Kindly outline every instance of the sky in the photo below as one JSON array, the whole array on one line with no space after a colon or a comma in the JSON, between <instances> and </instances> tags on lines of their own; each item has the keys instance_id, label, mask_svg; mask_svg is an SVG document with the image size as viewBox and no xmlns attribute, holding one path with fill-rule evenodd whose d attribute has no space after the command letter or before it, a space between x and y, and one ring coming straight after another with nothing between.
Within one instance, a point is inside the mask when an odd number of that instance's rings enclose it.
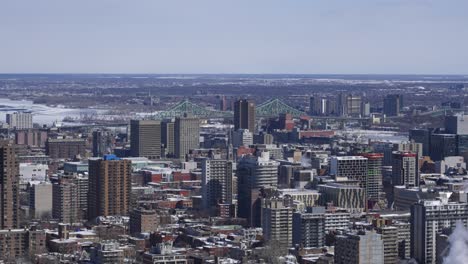
<instances>
[{"instance_id":1,"label":"sky","mask_svg":"<svg viewBox=\"0 0 468 264\"><path fill-rule=\"evenodd\" d=\"M0 5L0 73L238 73L357 74L468 74L468 0L165 0L1 0Z\"/></svg>"}]
</instances>

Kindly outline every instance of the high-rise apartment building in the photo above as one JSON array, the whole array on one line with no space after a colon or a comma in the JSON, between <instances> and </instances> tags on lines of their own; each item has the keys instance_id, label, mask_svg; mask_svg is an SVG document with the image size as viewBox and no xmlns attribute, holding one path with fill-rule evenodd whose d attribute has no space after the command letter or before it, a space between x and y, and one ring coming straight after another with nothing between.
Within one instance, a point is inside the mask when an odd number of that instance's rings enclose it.
<instances>
[{"instance_id":1,"label":"high-rise apartment building","mask_svg":"<svg viewBox=\"0 0 468 264\"><path fill-rule=\"evenodd\" d=\"M0 229L10 229L17 228L19 224L19 167L15 151L15 146L8 141L1 141L0 144L0 212Z\"/></svg>"},{"instance_id":2,"label":"high-rise apartment building","mask_svg":"<svg viewBox=\"0 0 468 264\"><path fill-rule=\"evenodd\" d=\"M288 247L292 246L293 230L293 208L286 205L283 198L278 198L274 197L272 198L268 198L262 199L262 226L264 238L268 241L274 241L285 247Z\"/></svg>"},{"instance_id":3,"label":"high-rise apartment building","mask_svg":"<svg viewBox=\"0 0 468 264\"><path fill-rule=\"evenodd\" d=\"M377 232L381 235L383 243L384 259L384 264L394 264L398 263L398 230L396 227L392 226L384 226L377 229Z\"/></svg>"},{"instance_id":4,"label":"high-rise apartment building","mask_svg":"<svg viewBox=\"0 0 468 264\"><path fill-rule=\"evenodd\" d=\"M304 247L314 247L318 248L324 246L325 238L325 213L294 213L293 218L293 245L300 245Z\"/></svg>"},{"instance_id":5,"label":"high-rise apartment building","mask_svg":"<svg viewBox=\"0 0 468 264\"><path fill-rule=\"evenodd\" d=\"M215 160L205 159L202 163L202 176L203 196L204 208L208 209L215 207L219 204L232 204L233 200L234 174L235 165L232 161L224 160Z\"/></svg>"},{"instance_id":6,"label":"high-rise apartment building","mask_svg":"<svg viewBox=\"0 0 468 264\"><path fill-rule=\"evenodd\" d=\"M80 216L78 194L78 190L76 185L72 179L66 178L61 178L58 182L53 184L52 191L52 217L62 223L71 224L78 222L81 218Z\"/></svg>"},{"instance_id":7,"label":"high-rise apartment building","mask_svg":"<svg viewBox=\"0 0 468 264\"><path fill-rule=\"evenodd\" d=\"M7 113L6 116L6 122L9 126L10 128L15 129L21 130L22 129L29 129L33 128L32 113L30 112L15 112L13 113Z\"/></svg>"},{"instance_id":8,"label":"high-rise apartment building","mask_svg":"<svg viewBox=\"0 0 468 264\"><path fill-rule=\"evenodd\" d=\"M161 122L161 144L164 151L165 152L163 156L168 157L173 157L175 153L175 134L174 129L175 123L171 120L165 120Z\"/></svg>"},{"instance_id":9,"label":"high-rise apartment building","mask_svg":"<svg viewBox=\"0 0 468 264\"><path fill-rule=\"evenodd\" d=\"M270 159L270 154L267 152L262 152L260 157L247 156L241 159L237 165L238 189L238 216L247 219L249 225L259 227L260 225L260 216L258 215L260 211L260 205L258 202L258 197L259 189L269 187L277 187L278 181L278 169L279 163Z\"/></svg>"},{"instance_id":10,"label":"high-rise apartment building","mask_svg":"<svg viewBox=\"0 0 468 264\"><path fill-rule=\"evenodd\" d=\"M124 215L128 215L130 203L131 189L131 160L122 160L113 155L106 155L101 159L89 159L89 184L88 207L88 219L93 220L99 216Z\"/></svg>"},{"instance_id":11,"label":"high-rise apartment building","mask_svg":"<svg viewBox=\"0 0 468 264\"><path fill-rule=\"evenodd\" d=\"M334 264L384 264L384 247L382 237L381 235L374 232L359 231L357 234L350 233L337 236L335 247L335 255Z\"/></svg>"},{"instance_id":12,"label":"high-rise apartment building","mask_svg":"<svg viewBox=\"0 0 468 264\"><path fill-rule=\"evenodd\" d=\"M131 132L130 137L130 145L131 149L130 152L131 156L136 157L145 157L151 159L157 159L161 157L161 122L153 120L131 120L130 127Z\"/></svg>"},{"instance_id":13,"label":"high-rise apartment building","mask_svg":"<svg viewBox=\"0 0 468 264\"><path fill-rule=\"evenodd\" d=\"M200 144L200 122L198 118L186 115L183 117L177 117L175 121L174 129L175 141L175 157L181 159L185 159L186 154L192 149L198 148Z\"/></svg>"},{"instance_id":14,"label":"high-rise apartment building","mask_svg":"<svg viewBox=\"0 0 468 264\"><path fill-rule=\"evenodd\" d=\"M387 116L391 117L394 116L399 116L400 112L402 108L402 95L396 94L390 94L392 95L387 95L384 99L383 113Z\"/></svg>"},{"instance_id":15,"label":"high-rise apartment building","mask_svg":"<svg viewBox=\"0 0 468 264\"><path fill-rule=\"evenodd\" d=\"M436 264L436 255L437 241L436 236L446 230L453 230L458 222L460 222L466 227L468 227L468 203L448 202L451 193L440 193L441 197L437 200L422 200L411 207L411 216L410 220L411 224L411 257L415 258L418 263L423 263Z\"/></svg>"},{"instance_id":16,"label":"high-rise apartment building","mask_svg":"<svg viewBox=\"0 0 468 264\"><path fill-rule=\"evenodd\" d=\"M250 132L255 133L255 123L256 119L255 110L255 104L253 101L242 99L238 100L234 103L234 126L235 130L242 129L248 129Z\"/></svg>"},{"instance_id":17,"label":"high-rise apartment building","mask_svg":"<svg viewBox=\"0 0 468 264\"><path fill-rule=\"evenodd\" d=\"M382 192L382 168L383 154L377 153L365 153L361 155L368 159L367 164L366 190L367 199L369 200L378 201L380 197L380 193Z\"/></svg>"},{"instance_id":18,"label":"high-rise apartment building","mask_svg":"<svg viewBox=\"0 0 468 264\"><path fill-rule=\"evenodd\" d=\"M418 161L418 157L416 153L406 152L393 152L392 159L393 164L392 167L393 185L404 185L407 187L412 187L419 186L419 174Z\"/></svg>"}]
</instances>

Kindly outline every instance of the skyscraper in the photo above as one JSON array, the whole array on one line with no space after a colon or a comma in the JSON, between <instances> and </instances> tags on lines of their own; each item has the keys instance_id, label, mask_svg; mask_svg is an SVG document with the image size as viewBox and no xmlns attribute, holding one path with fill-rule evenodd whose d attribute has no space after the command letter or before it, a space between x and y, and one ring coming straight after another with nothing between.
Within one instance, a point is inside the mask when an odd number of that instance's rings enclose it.
<instances>
[{"instance_id":1,"label":"skyscraper","mask_svg":"<svg viewBox=\"0 0 468 264\"><path fill-rule=\"evenodd\" d=\"M357 95L348 95L346 99L346 108L347 116L354 117L360 117L362 112L362 97Z\"/></svg>"},{"instance_id":2,"label":"skyscraper","mask_svg":"<svg viewBox=\"0 0 468 264\"><path fill-rule=\"evenodd\" d=\"M455 227L457 222L461 222L466 227L468 227L468 204L466 203L448 202L451 193L440 193L441 197L437 200L422 200L411 207L411 216L410 220L411 224L411 256L416 259L420 263L427 263L436 264L436 253L437 243L436 236L446 229L453 230Z\"/></svg>"},{"instance_id":3,"label":"skyscraper","mask_svg":"<svg viewBox=\"0 0 468 264\"><path fill-rule=\"evenodd\" d=\"M378 201L380 197L380 194L382 190L382 166L383 154L377 153L365 153L361 155L368 159L367 166L366 192L367 198L369 200Z\"/></svg>"},{"instance_id":4,"label":"skyscraper","mask_svg":"<svg viewBox=\"0 0 468 264\"><path fill-rule=\"evenodd\" d=\"M324 213L302 213L296 212L293 216L293 245L300 245L304 247L314 247L318 248L323 246L325 241L325 217Z\"/></svg>"},{"instance_id":5,"label":"skyscraper","mask_svg":"<svg viewBox=\"0 0 468 264\"><path fill-rule=\"evenodd\" d=\"M398 116L402 107L402 96L398 94L389 94L391 95L387 95L384 99L383 113L387 116Z\"/></svg>"},{"instance_id":6,"label":"skyscraper","mask_svg":"<svg viewBox=\"0 0 468 264\"><path fill-rule=\"evenodd\" d=\"M186 114L184 117L177 117L175 121L174 129L175 141L175 156L180 159L184 159L186 154L188 154L190 149L194 149L199 147L200 143L200 123L199 119L195 117L191 117Z\"/></svg>"},{"instance_id":7,"label":"skyscraper","mask_svg":"<svg viewBox=\"0 0 468 264\"><path fill-rule=\"evenodd\" d=\"M255 104L253 101L242 99L238 100L234 103L234 126L235 130L240 129L248 129L250 132L255 133Z\"/></svg>"},{"instance_id":8,"label":"skyscraper","mask_svg":"<svg viewBox=\"0 0 468 264\"><path fill-rule=\"evenodd\" d=\"M438 161L442 160L446 157L451 156L456 156L457 154L457 135L451 134L432 134L431 139L430 156L433 161Z\"/></svg>"},{"instance_id":9,"label":"skyscraper","mask_svg":"<svg viewBox=\"0 0 468 264\"><path fill-rule=\"evenodd\" d=\"M131 120L130 128L131 132L130 138L131 150L131 156L136 157L146 157L150 159L156 159L161 157L161 125L160 121L150 120Z\"/></svg>"},{"instance_id":10,"label":"skyscraper","mask_svg":"<svg viewBox=\"0 0 468 264\"><path fill-rule=\"evenodd\" d=\"M445 119L445 131L450 134L464 135L468 135L468 115L455 115L451 116L446 116Z\"/></svg>"},{"instance_id":11,"label":"skyscraper","mask_svg":"<svg viewBox=\"0 0 468 264\"><path fill-rule=\"evenodd\" d=\"M207 209L213 208L220 204L232 204L233 200L233 185L234 174L233 170L235 165L232 161L222 160L213 160L205 159L202 164L202 175L203 197L204 207Z\"/></svg>"},{"instance_id":12,"label":"skyscraper","mask_svg":"<svg viewBox=\"0 0 468 264\"><path fill-rule=\"evenodd\" d=\"M99 216L122 215L128 215L130 203L131 183L131 160L122 160L113 155L106 155L101 159L89 159L89 185L88 208L88 219L93 220Z\"/></svg>"},{"instance_id":13,"label":"skyscraper","mask_svg":"<svg viewBox=\"0 0 468 264\"><path fill-rule=\"evenodd\" d=\"M270 155L269 152L262 152L260 157L253 157L251 156L242 158L237 165L238 187L238 216L247 219L249 225L259 227L260 225L260 206L258 198L260 188L276 187L278 182L278 169L279 163L270 159Z\"/></svg>"},{"instance_id":14,"label":"skyscraper","mask_svg":"<svg viewBox=\"0 0 468 264\"><path fill-rule=\"evenodd\" d=\"M109 154L112 153L113 144L114 144L113 140L112 135L110 131L100 130L95 130L97 131L93 131L93 157L101 157L105 155L105 154Z\"/></svg>"},{"instance_id":15,"label":"skyscraper","mask_svg":"<svg viewBox=\"0 0 468 264\"><path fill-rule=\"evenodd\" d=\"M53 218L58 219L62 223L72 224L78 222L80 219L80 215L78 189L76 185L72 179L62 178L58 182L53 184L52 191L52 214Z\"/></svg>"},{"instance_id":16,"label":"skyscraper","mask_svg":"<svg viewBox=\"0 0 468 264\"><path fill-rule=\"evenodd\" d=\"M0 141L0 213L0 229L11 229L19 227L19 166L16 158L15 147L8 141Z\"/></svg>"},{"instance_id":17,"label":"skyscraper","mask_svg":"<svg viewBox=\"0 0 468 264\"><path fill-rule=\"evenodd\" d=\"M286 205L284 199L285 198L279 198L274 197L262 199L262 227L264 236L267 241L274 241L285 247L289 247L292 246L293 230L293 208Z\"/></svg>"},{"instance_id":18,"label":"skyscraper","mask_svg":"<svg viewBox=\"0 0 468 264\"><path fill-rule=\"evenodd\" d=\"M431 141L432 131L431 129L413 129L409 131L409 140L418 143L422 143L423 147L423 153L422 151L423 156L429 156L430 154Z\"/></svg>"},{"instance_id":19,"label":"skyscraper","mask_svg":"<svg viewBox=\"0 0 468 264\"><path fill-rule=\"evenodd\" d=\"M418 157L416 153L406 152L393 152L392 158L393 166L392 164L393 185L404 185L408 187L412 187L419 186L419 174L418 161Z\"/></svg>"},{"instance_id":20,"label":"skyscraper","mask_svg":"<svg viewBox=\"0 0 468 264\"><path fill-rule=\"evenodd\" d=\"M174 122L171 120L165 120L161 122L161 144L164 150L165 151L164 156L169 157L173 157L175 152L175 139L174 126Z\"/></svg>"}]
</instances>

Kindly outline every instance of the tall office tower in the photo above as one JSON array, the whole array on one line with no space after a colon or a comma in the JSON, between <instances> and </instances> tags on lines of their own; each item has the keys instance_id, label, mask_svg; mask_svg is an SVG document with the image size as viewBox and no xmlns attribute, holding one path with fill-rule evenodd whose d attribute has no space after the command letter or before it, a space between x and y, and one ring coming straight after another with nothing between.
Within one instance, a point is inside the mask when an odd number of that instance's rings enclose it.
<instances>
[{"instance_id":1,"label":"tall office tower","mask_svg":"<svg viewBox=\"0 0 468 264\"><path fill-rule=\"evenodd\" d=\"M249 225L251 226L260 227L260 205L258 199L259 190L262 188L277 187L278 179L278 169L279 163L270 159L270 154L267 152L263 152L260 157L245 156L239 162L237 166L238 190L238 216L247 219Z\"/></svg>"},{"instance_id":2,"label":"tall office tower","mask_svg":"<svg viewBox=\"0 0 468 264\"><path fill-rule=\"evenodd\" d=\"M93 220L99 216L124 215L128 215L130 203L131 187L131 160L122 160L113 155L106 155L101 159L89 159L89 184L88 207L88 219Z\"/></svg>"},{"instance_id":3,"label":"tall office tower","mask_svg":"<svg viewBox=\"0 0 468 264\"><path fill-rule=\"evenodd\" d=\"M323 99L319 97L310 97L309 100L309 114L313 116L323 115L322 114L324 113L324 108L326 108L326 104L326 99ZM325 106L324 103L325 102Z\"/></svg>"},{"instance_id":4,"label":"tall office tower","mask_svg":"<svg viewBox=\"0 0 468 264\"><path fill-rule=\"evenodd\" d=\"M361 96L353 95L348 95L346 99L346 104L347 116L354 117L360 117L362 112L361 107L362 109L362 100Z\"/></svg>"},{"instance_id":5,"label":"tall office tower","mask_svg":"<svg viewBox=\"0 0 468 264\"><path fill-rule=\"evenodd\" d=\"M421 143L423 148L423 153L422 151L423 156L429 156L430 154L431 138L432 134L432 130L430 129L413 129L409 131L409 140L417 143Z\"/></svg>"},{"instance_id":6,"label":"tall office tower","mask_svg":"<svg viewBox=\"0 0 468 264\"><path fill-rule=\"evenodd\" d=\"M456 156L457 154L457 136L453 134L432 134L431 140L430 155L431 159L434 161L438 161L442 160L446 157L452 156Z\"/></svg>"},{"instance_id":7,"label":"tall office tower","mask_svg":"<svg viewBox=\"0 0 468 264\"><path fill-rule=\"evenodd\" d=\"M53 202L52 204L53 198L53 193L52 184L48 182L31 182L28 187L29 197L29 204L30 216L36 219L40 219L44 217L50 217L52 214Z\"/></svg>"},{"instance_id":8,"label":"tall office tower","mask_svg":"<svg viewBox=\"0 0 468 264\"><path fill-rule=\"evenodd\" d=\"M284 247L292 247L293 212L293 208L286 205L284 198L278 198L274 197L272 198L268 198L262 199L262 224L263 234L266 241L274 241L278 243Z\"/></svg>"},{"instance_id":9,"label":"tall office tower","mask_svg":"<svg viewBox=\"0 0 468 264\"><path fill-rule=\"evenodd\" d=\"M443 231L449 230L453 230L458 222L462 222L465 227L468 227L468 203L449 202L450 193L440 193L441 197L437 200L422 200L415 204L411 208L411 215L410 219L411 225L411 257L415 258L420 263L436 263L436 253L437 243L436 236Z\"/></svg>"},{"instance_id":10,"label":"tall office tower","mask_svg":"<svg viewBox=\"0 0 468 264\"><path fill-rule=\"evenodd\" d=\"M366 188L367 178L368 168L367 170L368 164L368 159L362 156L342 156L338 157L334 156L330 158L330 174L336 177L346 177L350 180L360 181L359 182L360 187Z\"/></svg>"},{"instance_id":11,"label":"tall office tower","mask_svg":"<svg viewBox=\"0 0 468 264\"><path fill-rule=\"evenodd\" d=\"M381 235L374 232L367 232L361 231L356 234L349 233L344 235L337 236L335 246L335 255L334 264L384 264L384 247Z\"/></svg>"},{"instance_id":12,"label":"tall office tower","mask_svg":"<svg viewBox=\"0 0 468 264\"><path fill-rule=\"evenodd\" d=\"M392 161L393 162L392 167L393 186L400 185L404 185L407 187L412 187L419 186L419 176L418 159L417 154L409 152L393 152Z\"/></svg>"},{"instance_id":13,"label":"tall office tower","mask_svg":"<svg viewBox=\"0 0 468 264\"><path fill-rule=\"evenodd\" d=\"M347 98L346 94L342 93L339 93L337 97L336 104L336 111L338 116L346 116L348 115L347 106Z\"/></svg>"},{"instance_id":14,"label":"tall office tower","mask_svg":"<svg viewBox=\"0 0 468 264\"><path fill-rule=\"evenodd\" d=\"M300 245L306 248L310 247L314 247L319 248L324 246L325 238L325 217L324 213L294 213L293 218L293 245Z\"/></svg>"},{"instance_id":15,"label":"tall office tower","mask_svg":"<svg viewBox=\"0 0 468 264\"><path fill-rule=\"evenodd\" d=\"M15 151L15 146L8 141L0 141L0 213L0 229L9 229L18 228L19 224L19 167Z\"/></svg>"},{"instance_id":16,"label":"tall office tower","mask_svg":"<svg viewBox=\"0 0 468 264\"><path fill-rule=\"evenodd\" d=\"M362 110L361 115L363 117L369 117L370 115L370 111L371 111L370 109L371 105L370 107L370 102L368 101L362 103L361 112Z\"/></svg>"},{"instance_id":17,"label":"tall office tower","mask_svg":"<svg viewBox=\"0 0 468 264\"><path fill-rule=\"evenodd\" d=\"M252 101L244 99L239 99L241 100L237 100L234 104L234 126L235 130L242 129L248 129L250 132L255 133L255 118L256 120L255 111L255 103Z\"/></svg>"},{"instance_id":18,"label":"tall office tower","mask_svg":"<svg viewBox=\"0 0 468 264\"><path fill-rule=\"evenodd\" d=\"M366 194L368 200L378 201L380 197L380 193L382 192L382 166L383 154L379 153L365 153L361 155L368 159L367 166Z\"/></svg>"},{"instance_id":19,"label":"tall office tower","mask_svg":"<svg viewBox=\"0 0 468 264\"><path fill-rule=\"evenodd\" d=\"M328 116L332 115L336 115L337 113L337 104L336 100L332 99L327 99L326 115Z\"/></svg>"},{"instance_id":20,"label":"tall office tower","mask_svg":"<svg viewBox=\"0 0 468 264\"><path fill-rule=\"evenodd\" d=\"M198 148L200 144L200 123L199 119L195 117L191 117L186 114L185 113L184 117L177 117L175 121L174 129L175 141L175 157L181 159L185 159L186 154L192 149Z\"/></svg>"},{"instance_id":21,"label":"tall office tower","mask_svg":"<svg viewBox=\"0 0 468 264\"><path fill-rule=\"evenodd\" d=\"M130 138L131 156L136 157L145 157L151 159L157 159L161 157L161 122L153 120L131 120L130 128L131 132Z\"/></svg>"},{"instance_id":22,"label":"tall office tower","mask_svg":"<svg viewBox=\"0 0 468 264\"><path fill-rule=\"evenodd\" d=\"M175 153L175 139L174 126L174 122L171 120L165 120L161 122L161 144L162 146L165 151L164 156L167 157L173 157Z\"/></svg>"},{"instance_id":23,"label":"tall office tower","mask_svg":"<svg viewBox=\"0 0 468 264\"><path fill-rule=\"evenodd\" d=\"M384 259L384 264L393 264L398 263L398 229L394 226L385 226L377 229L377 233L381 234L383 243Z\"/></svg>"},{"instance_id":24,"label":"tall office tower","mask_svg":"<svg viewBox=\"0 0 468 264\"><path fill-rule=\"evenodd\" d=\"M402 106L401 95L397 94L390 94L392 95L387 95L384 99L383 113L387 116L391 117L392 116L399 116Z\"/></svg>"},{"instance_id":25,"label":"tall office tower","mask_svg":"<svg viewBox=\"0 0 468 264\"><path fill-rule=\"evenodd\" d=\"M231 161L225 160L215 160L205 159L202 164L202 175L203 197L204 208L209 209L215 208L219 204L233 204L233 184L235 164Z\"/></svg>"},{"instance_id":26,"label":"tall office tower","mask_svg":"<svg viewBox=\"0 0 468 264\"><path fill-rule=\"evenodd\" d=\"M55 139L49 138L46 143L46 153L50 158L55 159L72 159L79 155L83 157L86 153L86 140L81 138L73 139L74 138L66 139Z\"/></svg>"},{"instance_id":27,"label":"tall office tower","mask_svg":"<svg viewBox=\"0 0 468 264\"><path fill-rule=\"evenodd\" d=\"M234 131L232 135L232 143L233 147L248 146L252 145L253 143L253 133L246 129L240 129L235 131Z\"/></svg>"},{"instance_id":28,"label":"tall office tower","mask_svg":"<svg viewBox=\"0 0 468 264\"><path fill-rule=\"evenodd\" d=\"M93 153L93 157L101 157L107 154L113 153L112 152L115 144L114 143L114 138L113 134L109 131L103 130L97 130L92 132L94 133L92 134L93 138L93 150L92 148Z\"/></svg>"},{"instance_id":29,"label":"tall office tower","mask_svg":"<svg viewBox=\"0 0 468 264\"><path fill-rule=\"evenodd\" d=\"M6 116L6 122L9 126L11 128L20 130L21 129L29 129L33 128L32 116L32 112L16 112L12 113L7 113Z\"/></svg>"},{"instance_id":30,"label":"tall office tower","mask_svg":"<svg viewBox=\"0 0 468 264\"><path fill-rule=\"evenodd\" d=\"M225 96L221 96L219 103L219 110L222 111L227 111L228 105L227 101Z\"/></svg>"},{"instance_id":31,"label":"tall office tower","mask_svg":"<svg viewBox=\"0 0 468 264\"><path fill-rule=\"evenodd\" d=\"M445 129L446 133L452 134L463 135L468 135L468 115L455 115L451 116L445 116Z\"/></svg>"},{"instance_id":32,"label":"tall office tower","mask_svg":"<svg viewBox=\"0 0 468 264\"><path fill-rule=\"evenodd\" d=\"M81 220L80 215L78 195L78 191L76 186L72 179L62 178L58 182L53 184L52 191L52 217L56 219L62 223L72 224L77 222Z\"/></svg>"},{"instance_id":33,"label":"tall office tower","mask_svg":"<svg viewBox=\"0 0 468 264\"><path fill-rule=\"evenodd\" d=\"M457 155L460 156L464 157L465 161L468 161L468 135L457 135Z\"/></svg>"}]
</instances>

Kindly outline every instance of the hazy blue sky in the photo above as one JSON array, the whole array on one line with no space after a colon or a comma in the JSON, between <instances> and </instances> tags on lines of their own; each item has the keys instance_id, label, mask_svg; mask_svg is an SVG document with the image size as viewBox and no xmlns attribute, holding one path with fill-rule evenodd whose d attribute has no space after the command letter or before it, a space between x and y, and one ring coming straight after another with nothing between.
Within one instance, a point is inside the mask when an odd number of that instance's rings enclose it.
<instances>
[{"instance_id":1,"label":"hazy blue sky","mask_svg":"<svg viewBox=\"0 0 468 264\"><path fill-rule=\"evenodd\" d=\"M73 0L1 0L0 5L0 72L9 73L29 72L88 73L319 73L438 73L468 74L468 0L221 0Z\"/></svg>"}]
</instances>

